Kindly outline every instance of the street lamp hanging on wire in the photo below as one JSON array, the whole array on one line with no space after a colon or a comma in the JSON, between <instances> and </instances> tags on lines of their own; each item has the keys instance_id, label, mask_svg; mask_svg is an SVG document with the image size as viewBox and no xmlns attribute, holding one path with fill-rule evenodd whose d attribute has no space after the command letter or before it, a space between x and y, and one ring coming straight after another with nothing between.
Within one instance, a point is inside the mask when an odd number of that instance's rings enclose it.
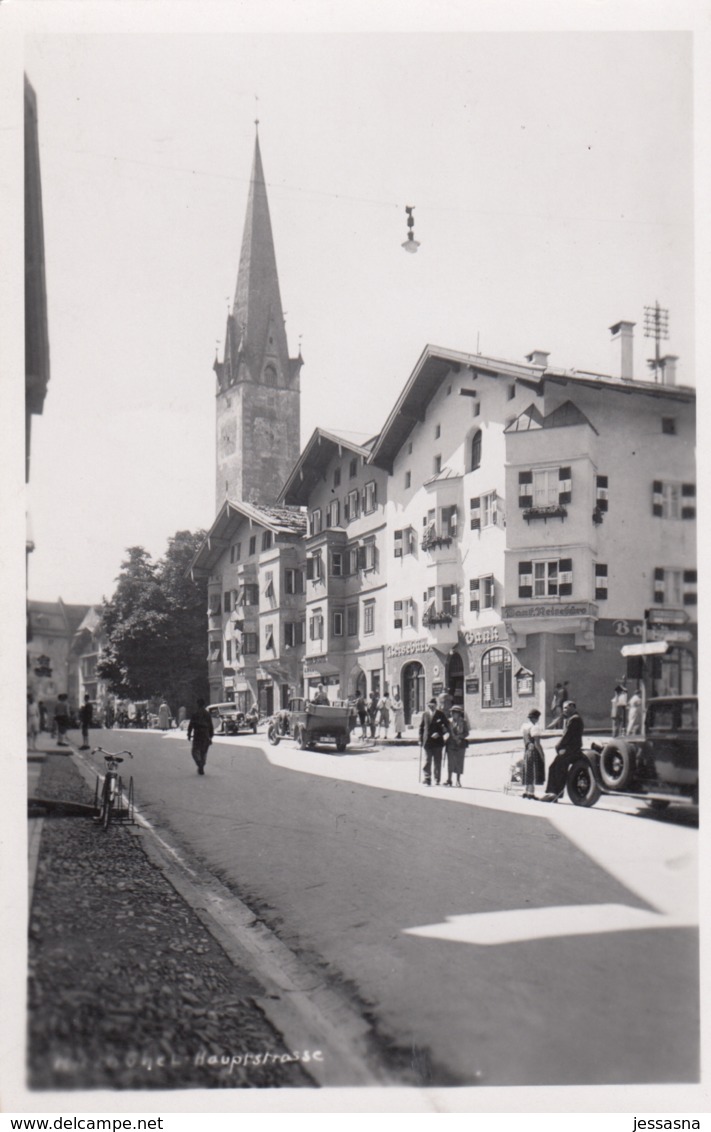
<instances>
[{"instance_id":1,"label":"street lamp hanging on wire","mask_svg":"<svg viewBox=\"0 0 711 1132\"><path fill-rule=\"evenodd\" d=\"M421 244L414 239L414 220L413 216L414 206L406 206L405 210L408 218L407 220L408 232L406 241L400 246L408 252L414 254Z\"/></svg>"}]
</instances>

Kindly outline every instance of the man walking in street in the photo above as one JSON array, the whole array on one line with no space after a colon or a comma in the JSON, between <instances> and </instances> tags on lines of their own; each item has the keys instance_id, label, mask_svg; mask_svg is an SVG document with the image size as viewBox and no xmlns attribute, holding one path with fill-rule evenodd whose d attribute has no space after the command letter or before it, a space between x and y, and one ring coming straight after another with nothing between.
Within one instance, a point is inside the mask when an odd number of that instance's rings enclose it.
<instances>
[{"instance_id":1,"label":"man walking in street","mask_svg":"<svg viewBox=\"0 0 711 1132\"><path fill-rule=\"evenodd\" d=\"M419 732L420 745L424 748L425 755L424 774L424 784L430 787L432 778L432 768L434 763L434 776L436 785L440 784L443 747L449 736L449 722L443 712L438 707L434 697L429 701L427 709L423 712Z\"/></svg>"},{"instance_id":2,"label":"man walking in street","mask_svg":"<svg viewBox=\"0 0 711 1132\"><path fill-rule=\"evenodd\" d=\"M58 695L58 701L56 705L54 714L57 731L57 746L66 746L70 745L64 740L68 729L69 721L69 712L68 697L66 692Z\"/></svg>"},{"instance_id":3,"label":"man walking in street","mask_svg":"<svg viewBox=\"0 0 711 1132\"><path fill-rule=\"evenodd\" d=\"M582 747L584 724L573 701L567 700L563 706L563 716L564 728L562 736L556 745L557 754L550 766L546 788L546 793L541 800L545 802L556 803L565 790L568 770L570 766L582 752Z\"/></svg>"},{"instance_id":4,"label":"man walking in street","mask_svg":"<svg viewBox=\"0 0 711 1132\"><path fill-rule=\"evenodd\" d=\"M212 719L205 707L205 699L197 698L197 708L189 720L187 731L187 739L192 742L192 756L197 768L197 773L203 776L207 755L214 733Z\"/></svg>"},{"instance_id":5,"label":"man walking in street","mask_svg":"<svg viewBox=\"0 0 711 1132\"><path fill-rule=\"evenodd\" d=\"M85 750L89 749L89 729L92 725L93 721L93 706L91 702L89 694L85 694L84 703L79 711L82 739L81 750Z\"/></svg>"}]
</instances>

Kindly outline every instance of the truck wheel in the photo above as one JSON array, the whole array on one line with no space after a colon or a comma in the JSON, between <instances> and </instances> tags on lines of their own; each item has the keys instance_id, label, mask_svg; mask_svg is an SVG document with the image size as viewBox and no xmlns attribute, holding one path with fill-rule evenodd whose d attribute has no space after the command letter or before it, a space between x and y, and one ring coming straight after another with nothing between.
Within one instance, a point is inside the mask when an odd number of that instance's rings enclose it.
<instances>
[{"instance_id":1,"label":"truck wheel","mask_svg":"<svg viewBox=\"0 0 711 1132\"><path fill-rule=\"evenodd\" d=\"M631 778L634 766L634 748L630 748L625 740L615 739L607 743L603 749L599 759L600 776L604 786L613 791L621 791L627 787Z\"/></svg>"},{"instance_id":2,"label":"truck wheel","mask_svg":"<svg viewBox=\"0 0 711 1132\"><path fill-rule=\"evenodd\" d=\"M348 739L343 737L339 737L336 741L336 748L338 752L342 752L346 751L348 744Z\"/></svg>"},{"instance_id":3,"label":"truck wheel","mask_svg":"<svg viewBox=\"0 0 711 1132\"><path fill-rule=\"evenodd\" d=\"M300 726L296 729L295 736L298 748L301 750L307 750L309 746L306 735L306 729Z\"/></svg>"},{"instance_id":4,"label":"truck wheel","mask_svg":"<svg viewBox=\"0 0 711 1132\"><path fill-rule=\"evenodd\" d=\"M600 797L600 790L596 782L593 769L588 759L579 757L570 767L567 776L566 787L569 799L574 805L584 807L592 807Z\"/></svg>"},{"instance_id":5,"label":"truck wheel","mask_svg":"<svg viewBox=\"0 0 711 1132\"><path fill-rule=\"evenodd\" d=\"M279 744L280 740L278 729L275 723L270 723L267 731L267 735L269 743L275 746Z\"/></svg>"},{"instance_id":6,"label":"truck wheel","mask_svg":"<svg viewBox=\"0 0 711 1132\"><path fill-rule=\"evenodd\" d=\"M658 813L664 812L669 807L670 803L669 801L662 799L652 799L650 802L651 809Z\"/></svg>"}]
</instances>

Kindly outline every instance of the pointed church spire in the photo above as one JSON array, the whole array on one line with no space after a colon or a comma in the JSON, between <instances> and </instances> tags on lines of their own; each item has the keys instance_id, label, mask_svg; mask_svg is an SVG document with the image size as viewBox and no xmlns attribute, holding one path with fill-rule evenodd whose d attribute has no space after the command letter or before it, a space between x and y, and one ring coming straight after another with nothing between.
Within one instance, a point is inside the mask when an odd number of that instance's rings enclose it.
<instances>
[{"instance_id":1,"label":"pointed church spire","mask_svg":"<svg viewBox=\"0 0 711 1132\"><path fill-rule=\"evenodd\" d=\"M246 365L245 379L257 382L263 381L265 368L270 364L282 382L288 381L289 373L288 351L266 187L257 132L238 274L232 311L233 326L238 329L237 334L239 361Z\"/></svg>"},{"instance_id":2,"label":"pointed church spire","mask_svg":"<svg viewBox=\"0 0 711 1132\"><path fill-rule=\"evenodd\" d=\"M216 467L216 502L218 510L227 498L267 505L274 503L300 451L300 374L303 358L289 359L265 180L257 131L239 266L233 304L227 318L223 362L215 362L217 450Z\"/></svg>"}]
</instances>

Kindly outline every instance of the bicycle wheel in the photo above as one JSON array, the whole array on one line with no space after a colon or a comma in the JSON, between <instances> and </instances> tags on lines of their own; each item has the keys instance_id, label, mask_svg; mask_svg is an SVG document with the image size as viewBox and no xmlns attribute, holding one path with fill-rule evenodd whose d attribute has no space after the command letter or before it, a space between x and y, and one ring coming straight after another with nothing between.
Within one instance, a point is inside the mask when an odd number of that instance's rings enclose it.
<instances>
[{"instance_id":1,"label":"bicycle wheel","mask_svg":"<svg viewBox=\"0 0 711 1132\"><path fill-rule=\"evenodd\" d=\"M128 791L128 800L127 819L130 824L134 824L135 818L134 789L134 785L132 775L129 780Z\"/></svg>"},{"instance_id":2,"label":"bicycle wheel","mask_svg":"<svg viewBox=\"0 0 711 1132\"><path fill-rule=\"evenodd\" d=\"M94 807L95 815L98 816L101 808L101 783L100 776L97 775L95 784Z\"/></svg>"},{"instance_id":3,"label":"bicycle wheel","mask_svg":"<svg viewBox=\"0 0 711 1132\"><path fill-rule=\"evenodd\" d=\"M101 822L104 829L107 829L112 819L114 803L114 795L113 782L108 774L105 779L103 797L103 802L101 818Z\"/></svg>"}]
</instances>

